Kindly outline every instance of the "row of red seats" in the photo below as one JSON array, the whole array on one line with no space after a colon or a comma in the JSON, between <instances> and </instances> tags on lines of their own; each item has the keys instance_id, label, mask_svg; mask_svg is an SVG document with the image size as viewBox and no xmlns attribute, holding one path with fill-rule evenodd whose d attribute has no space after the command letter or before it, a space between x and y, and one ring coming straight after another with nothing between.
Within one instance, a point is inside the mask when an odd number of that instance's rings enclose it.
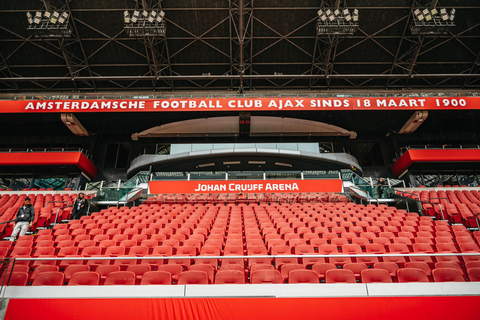
<instances>
[{"instance_id":1,"label":"row of red seats","mask_svg":"<svg viewBox=\"0 0 480 320\"><path fill-rule=\"evenodd\" d=\"M247 204L252 203L268 203L272 202L281 203L290 203L294 202L299 203L335 202L345 203L349 201L347 197L342 195L330 193L264 193L260 194L252 193L239 194L238 192L233 194L211 194L207 195L203 194L164 195L159 195L147 198L146 204L196 204L200 203L204 204L209 203L234 203L236 204L243 203Z\"/></svg>"},{"instance_id":2,"label":"row of red seats","mask_svg":"<svg viewBox=\"0 0 480 320\"><path fill-rule=\"evenodd\" d=\"M144 271L140 274L128 271L111 271L106 275L104 281L100 272L90 271L77 271L71 274L67 281L64 273L56 271L43 271L36 274L31 284L33 286L60 286L65 284L72 285L127 285L139 284L144 285L169 285L173 284L171 272L165 271ZM320 283L319 276L314 270L300 269L291 269L286 277L276 270L268 269L260 269L251 273L250 284L262 284L266 283L277 284L287 282L291 284L302 283ZM245 278L241 271L235 270L228 270L218 271L214 276L210 277L209 272L198 269L179 272L176 284L181 285L204 284L245 284ZM392 283L393 281L389 271L382 269L366 269L360 271L359 277L350 269L330 269L325 271L324 276L325 283L382 283ZM424 270L417 268L404 268L396 270L396 277L400 283L405 282L431 282ZM434 282L461 282L465 281L463 274L457 268L438 268L431 272ZM28 272L12 272L8 282L8 286L23 286L28 285ZM480 281L480 268L473 268L468 270L468 277L470 281Z\"/></svg>"}]
</instances>

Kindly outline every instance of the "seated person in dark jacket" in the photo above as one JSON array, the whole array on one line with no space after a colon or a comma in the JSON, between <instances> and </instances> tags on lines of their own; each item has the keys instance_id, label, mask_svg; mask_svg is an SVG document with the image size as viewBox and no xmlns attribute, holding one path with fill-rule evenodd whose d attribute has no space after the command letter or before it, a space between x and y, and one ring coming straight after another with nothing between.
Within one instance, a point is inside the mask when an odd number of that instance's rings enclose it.
<instances>
[{"instance_id":1,"label":"seated person in dark jacket","mask_svg":"<svg viewBox=\"0 0 480 320\"><path fill-rule=\"evenodd\" d=\"M30 198L26 197L24 201L24 205L18 209L13 230L11 237L11 239L13 242L20 231L20 236L24 236L28 230L32 226L35 216L34 207L30 203Z\"/></svg>"},{"instance_id":2,"label":"seated person in dark jacket","mask_svg":"<svg viewBox=\"0 0 480 320\"><path fill-rule=\"evenodd\" d=\"M72 212L71 219L80 219L81 216L85 215L86 211L88 207L88 202L86 198L85 197L84 193L79 193L77 198L76 198L74 203Z\"/></svg>"}]
</instances>

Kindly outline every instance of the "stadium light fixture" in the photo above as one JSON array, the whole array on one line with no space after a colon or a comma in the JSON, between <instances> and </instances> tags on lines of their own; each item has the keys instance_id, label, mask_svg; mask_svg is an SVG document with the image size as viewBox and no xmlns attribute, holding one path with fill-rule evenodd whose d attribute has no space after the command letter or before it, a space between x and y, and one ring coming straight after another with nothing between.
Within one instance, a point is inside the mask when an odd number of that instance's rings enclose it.
<instances>
[{"instance_id":1,"label":"stadium light fixture","mask_svg":"<svg viewBox=\"0 0 480 320\"><path fill-rule=\"evenodd\" d=\"M345 20L349 22L350 21L352 20L352 17L348 9L345 9L343 12L343 14L345 18Z\"/></svg>"},{"instance_id":2,"label":"stadium light fixture","mask_svg":"<svg viewBox=\"0 0 480 320\"><path fill-rule=\"evenodd\" d=\"M358 9L354 9L353 12L353 20L354 22L358 22L359 20L359 14Z\"/></svg>"},{"instance_id":3,"label":"stadium light fixture","mask_svg":"<svg viewBox=\"0 0 480 320\"><path fill-rule=\"evenodd\" d=\"M148 21L151 23L153 23L155 20L156 13L155 11L151 11L148 17Z\"/></svg>"},{"instance_id":4,"label":"stadium light fixture","mask_svg":"<svg viewBox=\"0 0 480 320\"><path fill-rule=\"evenodd\" d=\"M456 10L457 9L452 9L450 12L450 18L449 16L450 21L454 21Z\"/></svg>"},{"instance_id":5,"label":"stadium light fixture","mask_svg":"<svg viewBox=\"0 0 480 320\"><path fill-rule=\"evenodd\" d=\"M427 22L433 19L432 18L430 11L428 9L424 9L423 12L424 17Z\"/></svg>"},{"instance_id":6,"label":"stadium light fixture","mask_svg":"<svg viewBox=\"0 0 480 320\"><path fill-rule=\"evenodd\" d=\"M50 23L55 24L57 23L58 19L60 14L59 13L55 11L52 15L50 19Z\"/></svg>"},{"instance_id":7,"label":"stadium light fixture","mask_svg":"<svg viewBox=\"0 0 480 320\"><path fill-rule=\"evenodd\" d=\"M51 12L47 11L45 11L43 15L46 19L50 19L51 16Z\"/></svg>"},{"instance_id":8,"label":"stadium light fixture","mask_svg":"<svg viewBox=\"0 0 480 320\"><path fill-rule=\"evenodd\" d=\"M341 10L337 9L334 11L334 14L337 18L340 14L340 11Z\"/></svg>"},{"instance_id":9,"label":"stadium light fixture","mask_svg":"<svg viewBox=\"0 0 480 320\"><path fill-rule=\"evenodd\" d=\"M128 11L124 11L124 21L126 24L130 23L130 15Z\"/></svg>"},{"instance_id":10,"label":"stadium light fixture","mask_svg":"<svg viewBox=\"0 0 480 320\"><path fill-rule=\"evenodd\" d=\"M161 23L163 21L165 14L165 13L162 9L157 15L157 19L156 17L157 22Z\"/></svg>"},{"instance_id":11,"label":"stadium light fixture","mask_svg":"<svg viewBox=\"0 0 480 320\"><path fill-rule=\"evenodd\" d=\"M434 16L438 14L438 13L437 9L433 8L430 12L431 12L432 16Z\"/></svg>"},{"instance_id":12,"label":"stadium light fixture","mask_svg":"<svg viewBox=\"0 0 480 320\"><path fill-rule=\"evenodd\" d=\"M138 20L140 16L140 12L136 10L135 10L133 14L131 19L133 23L136 23Z\"/></svg>"},{"instance_id":13,"label":"stadium light fixture","mask_svg":"<svg viewBox=\"0 0 480 320\"><path fill-rule=\"evenodd\" d=\"M38 11L37 11L34 18L34 22L35 24L39 24L41 21L42 13Z\"/></svg>"},{"instance_id":14,"label":"stadium light fixture","mask_svg":"<svg viewBox=\"0 0 480 320\"><path fill-rule=\"evenodd\" d=\"M58 21L60 24L64 24L67 20L69 16L70 15L66 12L63 12L60 16L58 20Z\"/></svg>"},{"instance_id":15,"label":"stadium light fixture","mask_svg":"<svg viewBox=\"0 0 480 320\"><path fill-rule=\"evenodd\" d=\"M440 14L443 21L444 21L448 20L448 16L447 12L445 8L441 8L440 10Z\"/></svg>"},{"instance_id":16,"label":"stadium light fixture","mask_svg":"<svg viewBox=\"0 0 480 320\"><path fill-rule=\"evenodd\" d=\"M30 25L33 24L33 17L31 13L29 12L26 13L28 22Z\"/></svg>"},{"instance_id":17,"label":"stadium light fixture","mask_svg":"<svg viewBox=\"0 0 480 320\"><path fill-rule=\"evenodd\" d=\"M142 14L145 18L148 17L149 14L148 11L144 10L143 9Z\"/></svg>"}]
</instances>

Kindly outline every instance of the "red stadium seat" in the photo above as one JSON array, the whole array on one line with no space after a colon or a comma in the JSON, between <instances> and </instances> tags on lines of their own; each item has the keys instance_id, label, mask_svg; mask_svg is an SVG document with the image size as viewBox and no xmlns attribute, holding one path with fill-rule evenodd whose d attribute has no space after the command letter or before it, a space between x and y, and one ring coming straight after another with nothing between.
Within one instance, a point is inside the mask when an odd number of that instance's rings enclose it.
<instances>
[{"instance_id":1,"label":"red stadium seat","mask_svg":"<svg viewBox=\"0 0 480 320\"><path fill-rule=\"evenodd\" d=\"M141 282L141 285L171 285L172 283L172 277L170 273L165 271L148 271L143 274Z\"/></svg>"},{"instance_id":2,"label":"red stadium seat","mask_svg":"<svg viewBox=\"0 0 480 320\"><path fill-rule=\"evenodd\" d=\"M28 273L26 272L12 272L8 281L8 286L26 286L28 282Z\"/></svg>"},{"instance_id":3,"label":"red stadium seat","mask_svg":"<svg viewBox=\"0 0 480 320\"><path fill-rule=\"evenodd\" d=\"M280 272L276 270L257 270L251 274L250 281L250 283L254 284L267 283L282 283L282 277Z\"/></svg>"},{"instance_id":4,"label":"red stadium seat","mask_svg":"<svg viewBox=\"0 0 480 320\"><path fill-rule=\"evenodd\" d=\"M433 278L435 282L464 282L465 280L462 274L462 272L457 269L449 268L440 268L432 270L432 274Z\"/></svg>"},{"instance_id":5,"label":"red stadium seat","mask_svg":"<svg viewBox=\"0 0 480 320\"><path fill-rule=\"evenodd\" d=\"M311 270L291 270L289 273L288 278L288 282L291 283L319 283L319 279L317 273Z\"/></svg>"},{"instance_id":6,"label":"red stadium seat","mask_svg":"<svg viewBox=\"0 0 480 320\"><path fill-rule=\"evenodd\" d=\"M61 272L50 271L52 272L43 272L38 274L32 284L32 286L59 286L63 285L64 279L64 274Z\"/></svg>"},{"instance_id":7,"label":"red stadium seat","mask_svg":"<svg viewBox=\"0 0 480 320\"><path fill-rule=\"evenodd\" d=\"M180 274L178 280L178 284L180 285L203 284L207 284L209 283L209 279L208 274L204 271L197 270L193 270L191 271L185 271Z\"/></svg>"},{"instance_id":8,"label":"red stadium seat","mask_svg":"<svg viewBox=\"0 0 480 320\"><path fill-rule=\"evenodd\" d=\"M364 283L379 283L377 282L386 283L391 283L392 279L389 272L387 270L379 269L366 269L361 271L361 282Z\"/></svg>"},{"instance_id":9,"label":"red stadium seat","mask_svg":"<svg viewBox=\"0 0 480 320\"><path fill-rule=\"evenodd\" d=\"M244 284L245 282L245 276L243 272L242 271L234 270L220 270L222 271L218 271L215 277L215 284ZM236 265L231 265L234 266Z\"/></svg>"},{"instance_id":10,"label":"red stadium seat","mask_svg":"<svg viewBox=\"0 0 480 320\"><path fill-rule=\"evenodd\" d=\"M480 267L474 267L476 268L471 268L467 269L467 271L468 277L470 281L480 281Z\"/></svg>"},{"instance_id":11,"label":"red stadium seat","mask_svg":"<svg viewBox=\"0 0 480 320\"><path fill-rule=\"evenodd\" d=\"M325 282L328 283L356 283L355 274L351 271L349 270L337 269L329 270L325 271Z\"/></svg>"},{"instance_id":12,"label":"red stadium seat","mask_svg":"<svg viewBox=\"0 0 480 320\"><path fill-rule=\"evenodd\" d=\"M109 273L106 277L104 285L133 285L135 284L135 280L136 278L135 273L127 271L116 271Z\"/></svg>"},{"instance_id":13,"label":"red stadium seat","mask_svg":"<svg viewBox=\"0 0 480 320\"><path fill-rule=\"evenodd\" d=\"M68 281L74 273L79 272L81 272L90 271L90 267L86 265L69 265L69 266L65 268L64 273L66 282L67 281Z\"/></svg>"},{"instance_id":14,"label":"red stadium seat","mask_svg":"<svg viewBox=\"0 0 480 320\"><path fill-rule=\"evenodd\" d=\"M73 274L70 279L68 283L69 287L71 285L75 286L92 285L98 285L100 280L100 274L96 272L86 271L81 271Z\"/></svg>"},{"instance_id":15,"label":"red stadium seat","mask_svg":"<svg viewBox=\"0 0 480 320\"><path fill-rule=\"evenodd\" d=\"M423 270L415 268L402 268L404 269L399 269L397 272L397 276L398 282L429 282L427 275Z\"/></svg>"}]
</instances>

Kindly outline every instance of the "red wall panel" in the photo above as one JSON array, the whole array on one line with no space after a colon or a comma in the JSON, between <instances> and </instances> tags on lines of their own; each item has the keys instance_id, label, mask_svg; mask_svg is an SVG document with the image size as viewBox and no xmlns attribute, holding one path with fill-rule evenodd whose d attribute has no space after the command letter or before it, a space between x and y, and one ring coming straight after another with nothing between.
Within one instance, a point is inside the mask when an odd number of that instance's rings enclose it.
<instances>
[{"instance_id":1,"label":"red wall panel","mask_svg":"<svg viewBox=\"0 0 480 320\"><path fill-rule=\"evenodd\" d=\"M0 166L46 166L73 165L77 167L91 178L94 178L97 172L97 168L93 164L83 153L79 152L16 152L14 153L0 153Z\"/></svg>"},{"instance_id":2,"label":"red wall panel","mask_svg":"<svg viewBox=\"0 0 480 320\"><path fill-rule=\"evenodd\" d=\"M429 162L433 163L438 162L480 162L480 149L412 149L414 150L409 150L402 155L391 167L392 172L397 176L398 176L406 170L412 165L417 162Z\"/></svg>"},{"instance_id":3,"label":"red wall panel","mask_svg":"<svg viewBox=\"0 0 480 320\"><path fill-rule=\"evenodd\" d=\"M46 320L58 319L79 320L130 320L134 319L149 320L167 319L202 320L207 319L232 320L239 319L260 320L273 319L278 320L307 319L364 320L393 320L416 319L429 320L460 319L464 320L478 319L477 307L480 303L480 296L447 296L443 297L374 297L352 298L181 298L107 299L10 299L4 320L21 320L25 319Z\"/></svg>"}]
</instances>

